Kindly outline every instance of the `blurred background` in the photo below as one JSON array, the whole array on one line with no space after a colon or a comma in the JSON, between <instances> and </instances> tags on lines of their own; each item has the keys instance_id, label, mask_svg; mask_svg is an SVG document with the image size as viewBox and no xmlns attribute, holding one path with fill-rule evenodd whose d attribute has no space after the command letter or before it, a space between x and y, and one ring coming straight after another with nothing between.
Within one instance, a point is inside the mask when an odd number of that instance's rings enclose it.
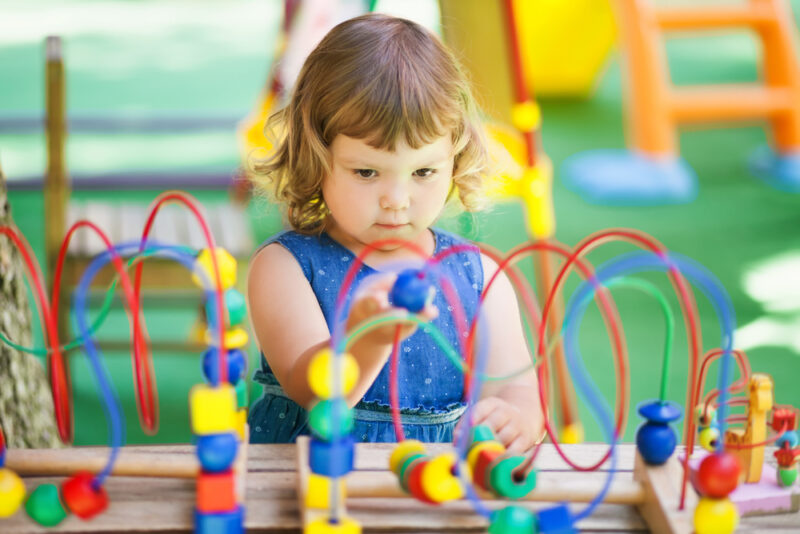
<instances>
[{"instance_id":1,"label":"blurred background","mask_svg":"<svg viewBox=\"0 0 800 534\"><path fill-rule=\"evenodd\" d=\"M236 128L259 106L275 57L284 8L281 0L104 0L4 0L0 6L0 163L6 178L13 218L44 264L47 217L41 188L47 160L43 118L45 111L45 37L62 36L68 129L65 160L72 183L71 202L84 206L140 204L143 210L162 190L177 186L195 195L209 209L234 202L243 159ZM760 122L680 130L680 153L697 174L698 192L695 200L675 205L621 207L591 204L562 184L562 162L583 150L625 147L622 74L614 30L610 25L592 74L576 94L538 97L542 112L541 146L554 165L553 195L557 240L570 246L604 228L629 227L646 231L670 249L692 258L714 273L731 294L738 326L736 346L747 351L753 370L773 375L776 403L800 404L800 194L783 192L754 177L748 169L748 156L769 140ZM154 354L160 399L161 429L152 437L139 429L134 397L126 316L117 305L97 335L123 344L103 355L125 409L128 443L190 442L187 390L203 379L199 353L164 350ZM683 34L665 40L670 75L675 85L758 81L761 49L758 39L746 31L725 31L707 35ZM644 295L615 291L630 353L631 405L657 396L665 327L656 303ZM517 202L498 202L488 212L473 216L460 213L441 222L443 226L506 251L528 240L523 207ZM108 439L98 390L82 352L74 350L69 357L75 406L75 444L104 444ZM196 334L200 291L146 309L147 328L152 339L186 339ZM608 339L599 314L590 309L581 330L581 346L587 369L612 404L617 393ZM253 246L282 228L281 212L266 200L257 197L238 205L247 224L235 231L247 233ZM442 8L436 0L381 0L374 9L412 19L442 34ZM684 405L688 360L683 323L679 318L667 397ZM706 350L720 346L720 327L711 305L697 292ZM597 264L633 248L616 244L592 254L589 259ZM589 442L603 439L585 407L579 408ZM639 418L631 415L624 439L632 440ZM791 0L794 28L800 20L800 0ZM664 276L646 276L669 294L669 286ZM251 340L249 352L251 370L257 364L258 352ZM35 325L35 345L42 348L41 327ZM365 2L349 2L349 9L364 9ZM482 102L490 112L498 113L494 102ZM250 386L251 398L259 393L258 386ZM669 295L674 311L678 302ZM561 45L553 42L553 55Z\"/></svg>"}]
</instances>

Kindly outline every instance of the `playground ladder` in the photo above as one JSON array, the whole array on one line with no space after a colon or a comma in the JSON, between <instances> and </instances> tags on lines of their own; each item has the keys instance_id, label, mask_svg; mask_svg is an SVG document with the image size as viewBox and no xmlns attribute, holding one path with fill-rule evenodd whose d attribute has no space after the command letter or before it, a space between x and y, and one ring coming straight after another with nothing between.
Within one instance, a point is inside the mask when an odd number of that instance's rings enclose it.
<instances>
[{"instance_id":1,"label":"playground ladder","mask_svg":"<svg viewBox=\"0 0 800 534\"><path fill-rule=\"evenodd\" d=\"M775 150L779 153L797 153L800 149L800 70L794 40L794 22L791 9L785 0L750 0L745 4L661 8L650 5L650 0L616 0L620 35L628 63L628 113L630 144L634 149L658 157L678 154L676 128L681 123L752 119L766 119L772 131ZM664 48L660 42L664 31L687 30L709 30L730 27L749 27L759 35L763 44L763 84L730 84L674 88L670 83Z\"/></svg>"}]
</instances>

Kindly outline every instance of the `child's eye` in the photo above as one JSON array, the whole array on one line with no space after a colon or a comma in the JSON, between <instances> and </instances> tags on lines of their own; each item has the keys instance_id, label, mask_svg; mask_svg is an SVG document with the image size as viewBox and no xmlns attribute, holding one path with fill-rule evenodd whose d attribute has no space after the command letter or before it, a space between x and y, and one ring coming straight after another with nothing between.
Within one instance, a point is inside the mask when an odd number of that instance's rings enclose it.
<instances>
[{"instance_id":1,"label":"child's eye","mask_svg":"<svg viewBox=\"0 0 800 534\"><path fill-rule=\"evenodd\" d=\"M375 177L377 174L375 170L371 169L356 169L353 171L358 177L362 178L367 179Z\"/></svg>"},{"instance_id":2,"label":"child's eye","mask_svg":"<svg viewBox=\"0 0 800 534\"><path fill-rule=\"evenodd\" d=\"M414 176L421 178L430 178L437 173L436 169L428 168L421 168L423 169L419 169L414 172Z\"/></svg>"}]
</instances>

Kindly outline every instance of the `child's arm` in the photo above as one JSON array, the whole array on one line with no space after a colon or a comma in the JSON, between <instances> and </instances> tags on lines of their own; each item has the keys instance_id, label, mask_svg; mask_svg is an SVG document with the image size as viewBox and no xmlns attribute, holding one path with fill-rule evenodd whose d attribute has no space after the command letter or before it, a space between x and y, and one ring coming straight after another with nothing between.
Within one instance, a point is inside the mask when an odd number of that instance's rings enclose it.
<instances>
[{"instance_id":1,"label":"child's arm","mask_svg":"<svg viewBox=\"0 0 800 534\"><path fill-rule=\"evenodd\" d=\"M497 438L509 449L516 452L527 451L542 437L543 419L538 393L538 383L534 368L527 373L509 381L495 382L484 382L480 399L474 407L473 424L486 424L492 428ZM531 364L531 360L525 339L518 305L513 287L505 274L501 273L493 284L484 301L483 307L484 315L488 323L489 351L486 373L491 376L504 376ZM494 261L482 255L485 284L489 281L498 267Z\"/></svg>"},{"instance_id":2,"label":"child's arm","mask_svg":"<svg viewBox=\"0 0 800 534\"><path fill-rule=\"evenodd\" d=\"M250 320L260 347L276 377L287 395L301 406L308 408L315 397L308 384L307 369L314 356L330 344L330 332L316 297L301 268L291 253L279 244L271 244L262 249L251 262L248 278L248 299ZM348 404L354 406L372 384L390 355L395 326L377 328L363 337L351 347L350 352L358 362L360 372L358 382L347 398ZM372 287L354 301L348 321L348 329L368 318L391 311L386 295L391 284L391 278ZM401 329L401 339L408 337L415 330L414 326L403 325ZM426 311L427 318L433 315L432 309Z\"/></svg>"}]
</instances>

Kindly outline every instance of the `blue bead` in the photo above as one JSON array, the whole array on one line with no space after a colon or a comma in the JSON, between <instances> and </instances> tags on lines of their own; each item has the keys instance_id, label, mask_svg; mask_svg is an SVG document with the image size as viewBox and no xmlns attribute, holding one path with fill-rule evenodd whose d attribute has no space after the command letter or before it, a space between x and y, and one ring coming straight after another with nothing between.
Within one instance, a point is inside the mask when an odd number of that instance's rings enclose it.
<instances>
[{"instance_id":1,"label":"blue bead","mask_svg":"<svg viewBox=\"0 0 800 534\"><path fill-rule=\"evenodd\" d=\"M577 532L573 526L573 522L566 504L563 503L552 507L540 510L537 514L538 532L542 534L576 534Z\"/></svg>"},{"instance_id":2,"label":"blue bead","mask_svg":"<svg viewBox=\"0 0 800 534\"><path fill-rule=\"evenodd\" d=\"M234 510L229 512L211 513L203 513L195 509L195 534L240 534L244 532L244 509L241 505Z\"/></svg>"},{"instance_id":3,"label":"blue bead","mask_svg":"<svg viewBox=\"0 0 800 534\"><path fill-rule=\"evenodd\" d=\"M785 431L775 442L775 446L779 449L783 447L783 442L788 442L791 449L798 446L798 435L796 431ZM2 465L1 461L0 465Z\"/></svg>"},{"instance_id":4,"label":"blue bead","mask_svg":"<svg viewBox=\"0 0 800 534\"><path fill-rule=\"evenodd\" d=\"M656 400L643 403L638 406L638 411L641 416L647 420L658 423L669 423L680 419L682 415L682 408L674 402Z\"/></svg>"},{"instance_id":5,"label":"blue bead","mask_svg":"<svg viewBox=\"0 0 800 534\"><path fill-rule=\"evenodd\" d=\"M204 471L215 473L225 471L229 469L235 460L238 448L238 444L236 436L232 433L225 433L223 434L213 434L198 436L197 441L197 455L202 467Z\"/></svg>"},{"instance_id":6,"label":"blue bead","mask_svg":"<svg viewBox=\"0 0 800 534\"><path fill-rule=\"evenodd\" d=\"M668 424L658 423L649 421L642 424L637 431L636 438L637 447L645 462L651 465L660 465L666 462L673 453L677 444L677 437L675 432Z\"/></svg>"},{"instance_id":7,"label":"blue bead","mask_svg":"<svg viewBox=\"0 0 800 534\"><path fill-rule=\"evenodd\" d=\"M327 442L312 437L310 446L309 457L310 468L313 473L333 478L342 476L353 470L354 460L354 440L352 436L347 437Z\"/></svg>"},{"instance_id":8,"label":"blue bead","mask_svg":"<svg viewBox=\"0 0 800 534\"><path fill-rule=\"evenodd\" d=\"M239 349L228 350L227 361L228 359L228 382L234 385L238 383L245 371L247 359L244 353ZM218 384L219 380L219 349L216 347L211 347L204 353L203 360L203 373L209 383L214 384Z\"/></svg>"},{"instance_id":9,"label":"blue bead","mask_svg":"<svg viewBox=\"0 0 800 534\"><path fill-rule=\"evenodd\" d=\"M389 294L389 301L393 306L405 308L414 313L422 311L430 298L432 286L429 280L425 275L423 271L414 269L408 269L399 274Z\"/></svg>"},{"instance_id":10,"label":"blue bead","mask_svg":"<svg viewBox=\"0 0 800 534\"><path fill-rule=\"evenodd\" d=\"M5 464L6 449L4 447L0 447L0 468L2 468Z\"/></svg>"}]
</instances>

